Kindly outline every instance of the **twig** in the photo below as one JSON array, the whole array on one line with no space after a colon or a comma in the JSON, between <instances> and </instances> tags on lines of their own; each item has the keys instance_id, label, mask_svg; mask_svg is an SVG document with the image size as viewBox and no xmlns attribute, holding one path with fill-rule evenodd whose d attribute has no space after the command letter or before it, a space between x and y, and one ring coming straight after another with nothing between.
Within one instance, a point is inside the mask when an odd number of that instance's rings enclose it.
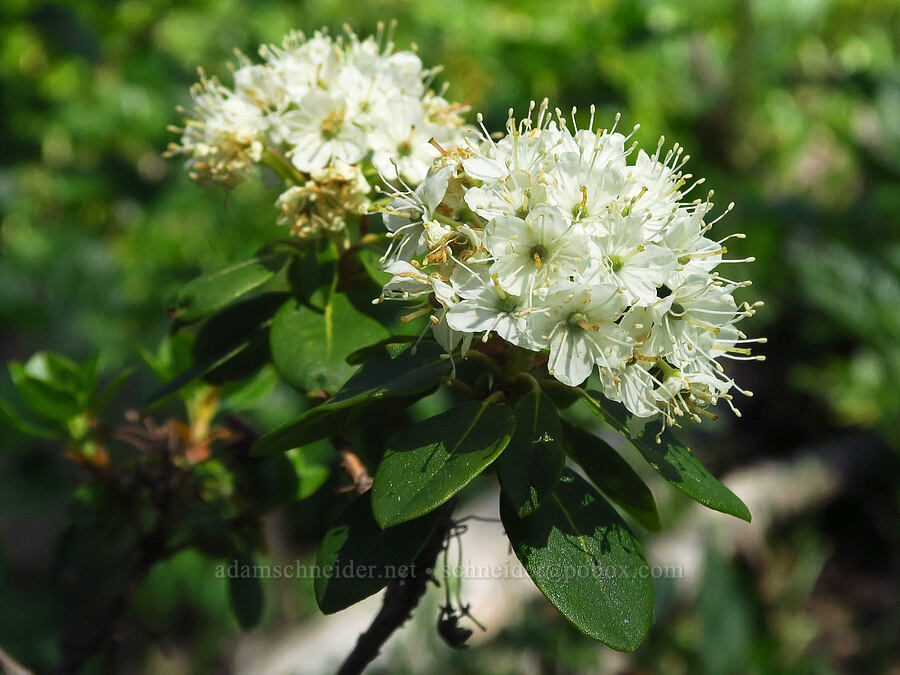
<instances>
[{"instance_id":1,"label":"twig","mask_svg":"<svg viewBox=\"0 0 900 675\"><path fill-rule=\"evenodd\" d=\"M444 547L445 540L451 526L451 517L455 499L443 506L439 522L432 536L413 563L407 576L393 581L388 585L381 608L369 627L359 638L354 648L337 672L337 675L359 675L375 659L390 636L408 620L424 594L428 581L432 579L437 558Z\"/></svg>"},{"instance_id":2,"label":"twig","mask_svg":"<svg viewBox=\"0 0 900 675\"><path fill-rule=\"evenodd\" d=\"M352 480L352 488L361 494L367 491L371 486L373 480L369 475L366 468L360 459L353 451L348 442L343 445L337 437L332 440L336 450L340 453L341 459L341 464Z\"/></svg>"}]
</instances>

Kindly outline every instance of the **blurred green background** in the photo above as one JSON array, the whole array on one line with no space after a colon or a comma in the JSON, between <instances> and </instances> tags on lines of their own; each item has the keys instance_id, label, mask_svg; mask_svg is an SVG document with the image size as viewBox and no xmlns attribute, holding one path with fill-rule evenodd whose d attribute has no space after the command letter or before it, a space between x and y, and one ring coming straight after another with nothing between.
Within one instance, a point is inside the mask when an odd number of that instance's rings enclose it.
<instances>
[{"instance_id":1,"label":"blurred green background","mask_svg":"<svg viewBox=\"0 0 900 675\"><path fill-rule=\"evenodd\" d=\"M723 419L698 430L695 447L717 476L768 469L761 491L776 501L808 478L805 460L832 478L805 500L761 516L757 542L725 553L713 542L705 545L705 576L689 601L661 594L652 637L636 656L624 660L577 636L559 620L529 610L492 640L463 654L441 651L433 657L453 672L516 672L523 657L535 672L633 671L750 672L883 672L900 667L900 534L896 525L900 500L900 185L900 5L891 0L736 0L536 1L444 0L440 2L171 2L156 0L40 2L4 0L0 10L0 350L3 362L52 348L82 359L100 350L111 370L135 359L136 347L154 348L169 328L164 309L169 293L194 275L242 258L281 232L274 224L276 191L252 182L229 194L193 186L178 162L161 159L198 66L225 78L234 47L252 55L262 42L278 42L287 31L349 24L365 35L381 20L398 19L397 47L416 44L426 64L443 63L450 96L484 112L489 127L500 128L508 109L547 95L559 107L598 105L600 123L621 111L625 128L639 122L638 141L652 147L660 133L685 145L692 158L687 168L716 190L721 207L734 200L736 209L717 228L748 233L731 250L759 261L729 272L755 282L743 299L765 299L752 331L769 337L767 362L733 369L737 380L757 394L743 406L744 420ZM0 430L0 646L31 667L44 671L55 661L59 616L51 563L73 479L60 451ZM235 625L228 615L224 586L210 578L210 562L189 552L149 578L138 595L130 667L140 671L228 671ZM286 611L270 618L269 631L311 615L309 589L299 589ZM136 402L148 393L153 382L138 379L127 393ZM665 526L677 529L693 512L682 508ZM3 376L0 394L12 399L12 384Z\"/></svg>"}]
</instances>

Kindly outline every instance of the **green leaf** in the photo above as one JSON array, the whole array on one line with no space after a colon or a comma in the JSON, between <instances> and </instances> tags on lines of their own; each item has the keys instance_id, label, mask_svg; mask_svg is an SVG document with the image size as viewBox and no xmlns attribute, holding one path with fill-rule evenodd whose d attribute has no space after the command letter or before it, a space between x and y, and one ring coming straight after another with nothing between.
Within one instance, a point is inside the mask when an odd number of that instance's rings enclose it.
<instances>
[{"instance_id":1,"label":"green leaf","mask_svg":"<svg viewBox=\"0 0 900 675\"><path fill-rule=\"evenodd\" d=\"M560 422L555 405L539 390L534 390L523 396L515 406L515 432L506 450L497 461L497 474L503 492L520 517L530 514L537 509L554 490L565 464L565 453Z\"/></svg>"},{"instance_id":2,"label":"green leaf","mask_svg":"<svg viewBox=\"0 0 900 675\"><path fill-rule=\"evenodd\" d=\"M250 259L195 279L182 286L170 302L169 307L170 316L182 323L190 323L211 315L247 293L257 288L271 279L284 265L291 254L281 251L264 250Z\"/></svg>"},{"instance_id":3,"label":"green leaf","mask_svg":"<svg viewBox=\"0 0 900 675\"><path fill-rule=\"evenodd\" d=\"M380 295L383 285L390 279L392 275L381 272L379 259L383 252L375 248L371 244L355 249L352 254L344 257L341 269L343 285L345 277L350 280L345 290L352 303L362 312L386 326L392 335L408 335L418 337L429 327L429 320L424 315L408 321L403 318L410 313L410 308L403 303L385 302L373 305L372 300Z\"/></svg>"},{"instance_id":4,"label":"green leaf","mask_svg":"<svg viewBox=\"0 0 900 675\"><path fill-rule=\"evenodd\" d=\"M60 354L51 352L37 352L30 357L24 367L27 374L32 377L43 382L52 388L67 392L73 396L81 405L85 405L88 397L96 385L96 357L91 359L82 367L68 358Z\"/></svg>"},{"instance_id":5,"label":"green leaf","mask_svg":"<svg viewBox=\"0 0 900 675\"><path fill-rule=\"evenodd\" d=\"M371 490L375 517L381 527L387 528L410 520L432 511L455 495L492 463L508 444L516 425L512 410L504 404L491 401L469 401L411 427L388 440L385 454L377 470Z\"/></svg>"},{"instance_id":6,"label":"green leaf","mask_svg":"<svg viewBox=\"0 0 900 675\"><path fill-rule=\"evenodd\" d=\"M31 423L24 419L15 408L4 399L0 399L0 424L5 424L15 429L23 434L41 438L54 439L62 438L63 434L59 431L39 426Z\"/></svg>"},{"instance_id":7,"label":"green leaf","mask_svg":"<svg viewBox=\"0 0 900 675\"><path fill-rule=\"evenodd\" d=\"M553 497L532 515L520 519L505 498L501 497L501 519L516 555L538 588L557 609L583 633L619 651L634 651L642 643L649 629L653 612L652 582L641 545L618 514L589 483L570 470L565 470Z\"/></svg>"},{"instance_id":8,"label":"green leaf","mask_svg":"<svg viewBox=\"0 0 900 675\"><path fill-rule=\"evenodd\" d=\"M670 483L689 497L709 508L738 517L750 523L751 515L746 505L730 490L710 474L688 447L684 445L667 429L661 436L661 443L656 443L653 432L646 428L636 435L631 432L628 414L621 405L601 398L602 394L588 390L584 396L592 410L628 439L654 468Z\"/></svg>"},{"instance_id":9,"label":"green leaf","mask_svg":"<svg viewBox=\"0 0 900 675\"><path fill-rule=\"evenodd\" d=\"M315 493L325 482L331 473L336 454L332 445L327 441L318 441L309 445L291 450L286 453L287 458L291 461L298 481L296 496L298 500L305 499Z\"/></svg>"},{"instance_id":10,"label":"green leaf","mask_svg":"<svg viewBox=\"0 0 900 675\"><path fill-rule=\"evenodd\" d=\"M362 265L371 278L378 286L382 286L392 278L391 274L384 272L382 268L381 257L385 252L371 245L361 246L358 251L359 259Z\"/></svg>"},{"instance_id":11,"label":"green leaf","mask_svg":"<svg viewBox=\"0 0 900 675\"><path fill-rule=\"evenodd\" d=\"M234 576L229 578L229 596L232 609L237 620L242 629L249 630L257 626L262 617L264 606L264 597L262 585L260 579L252 574L255 564L252 558L245 556L238 556L238 571L245 570L249 572L248 576Z\"/></svg>"},{"instance_id":12,"label":"green leaf","mask_svg":"<svg viewBox=\"0 0 900 675\"><path fill-rule=\"evenodd\" d=\"M289 294L281 292L269 292L230 305L203 323L192 346L193 363L206 363L217 360L222 355L228 353L237 345L246 344L245 348L233 357L209 370L203 374L204 380L215 385L236 380L242 380L255 373L270 359L268 329L277 311L286 303Z\"/></svg>"},{"instance_id":13,"label":"green leaf","mask_svg":"<svg viewBox=\"0 0 900 675\"><path fill-rule=\"evenodd\" d=\"M265 366L254 375L244 380L225 384L220 391L222 409L228 410L232 412L240 412L258 405L268 397L278 385L279 378L273 367Z\"/></svg>"},{"instance_id":14,"label":"green leaf","mask_svg":"<svg viewBox=\"0 0 900 675\"><path fill-rule=\"evenodd\" d=\"M303 303L320 311L324 311L334 289L337 273L338 254L335 246L331 241L321 240L314 245L309 245L302 254L289 264L287 277L295 296Z\"/></svg>"},{"instance_id":15,"label":"green leaf","mask_svg":"<svg viewBox=\"0 0 900 675\"><path fill-rule=\"evenodd\" d=\"M543 392L551 399L558 409L562 410L567 408L582 399L581 389L576 387L570 387L551 377L540 380L540 385Z\"/></svg>"},{"instance_id":16,"label":"green leaf","mask_svg":"<svg viewBox=\"0 0 900 675\"><path fill-rule=\"evenodd\" d=\"M273 321L270 337L272 360L281 375L289 384L302 391L324 390L331 393L341 387L355 369L345 361L347 356L361 344L374 342L388 336L388 330L375 320L357 311L344 293L333 293L324 311L318 311L297 301L290 301L278 311Z\"/></svg>"},{"instance_id":17,"label":"green leaf","mask_svg":"<svg viewBox=\"0 0 900 675\"><path fill-rule=\"evenodd\" d=\"M90 410L95 413L99 413L109 406L127 381L137 370L136 366L131 366L122 371L106 384L103 388L94 393L89 404Z\"/></svg>"},{"instance_id":18,"label":"green leaf","mask_svg":"<svg viewBox=\"0 0 900 675\"><path fill-rule=\"evenodd\" d=\"M330 614L346 608L374 594L400 575L402 568L411 565L434 531L441 511L435 511L415 520L383 530L377 524L372 514L371 491L361 495L341 513L326 534L319 551L316 563L319 573L314 584L316 600L323 613Z\"/></svg>"},{"instance_id":19,"label":"green leaf","mask_svg":"<svg viewBox=\"0 0 900 675\"><path fill-rule=\"evenodd\" d=\"M266 512L294 500L298 489L298 478L289 459L284 455L275 455L260 458L241 456L236 464L235 469L236 485L239 489L259 511ZM243 508L249 511L249 505L242 499Z\"/></svg>"},{"instance_id":20,"label":"green leaf","mask_svg":"<svg viewBox=\"0 0 900 675\"><path fill-rule=\"evenodd\" d=\"M97 383L97 369L99 357L95 356L80 365L60 354L52 352L37 352L31 356L24 365L13 362L9 367L14 383L23 402L36 413L46 418L61 421L81 413L88 405Z\"/></svg>"},{"instance_id":21,"label":"green leaf","mask_svg":"<svg viewBox=\"0 0 900 675\"><path fill-rule=\"evenodd\" d=\"M607 496L637 520L642 526L651 531L659 530L661 526L654 496L646 484L628 463L605 441L583 430L563 421L563 428L569 454L581 467L593 483Z\"/></svg>"},{"instance_id":22,"label":"green leaf","mask_svg":"<svg viewBox=\"0 0 900 675\"><path fill-rule=\"evenodd\" d=\"M18 394L24 404L40 417L56 421L64 421L81 413L83 409L75 394L32 376L21 363L12 362L7 366Z\"/></svg>"},{"instance_id":23,"label":"green leaf","mask_svg":"<svg viewBox=\"0 0 900 675\"><path fill-rule=\"evenodd\" d=\"M144 407L150 407L178 391L200 377L204 377L215 384L246 377L260 368L268 354L268 333L272 315L285 301L286 293L266 293L227 308L203 324L193 345L186 354L188 342L186 337L176 335L165 343L156 357L144 353L145 359L159 376L165 377L175 369L185 367L185 363L193 363L187 369L177 374L159 390L150 397Z\"/></svg>"},{"instance_id":24,"label":"green leaf","mask_svg":"<svg viewBox=\"0 0 900 675\"><path fill-rule=\"evenodd\" d=\"M153 394L144 405L145 410L154 406L191 383L219 366L223 365L249 348L252 342L248 340L235 346L228 351L222 354L198 363L176 376Z\"/></svg>"},{"instance_id":25,"label":"green leaf","mask_svg":"<svg viewBox=\"0 0 900 675\"><path fill-rule=\"evenodd\" d=\"M319 406L308 411L296 420L285 424L258 439L251 450L251 454L259 455L286 451L352 428L369 424L401 411L436 387L452 366L440 346L432 342L422 342L415 348L409 348L393 357L385 351L381 358L371 360L361 367L336 394Z\"/></svg>"},{"instance_id":26,"label":"green leaf","mask_svg":"<svg viewBox=\"0 0 900 675\"><path fill-rule=\"evenodd\" d=\"M192 351L193 335L185 333L168 334L161 340L157 350L153 352L139 345L136 349L142 360L150 367L157 379L161 381L166 381L174 378L182 371L190 368L193 361Z\"/></svg>"},{"instance_id":27,"label":"green leaf","mask_svg":"<svg viewBox=\"0 0 900 675\"><path fill-rule=\"evenodd\" d=\"M407 349L410 343L418 341L419 337L410 335L392 335L373 344L358 349L347 356L346 362L351 365L360 365L374 358L382 356L386 353L392 356L398 355Z\"/></svg>"}]
</instances>

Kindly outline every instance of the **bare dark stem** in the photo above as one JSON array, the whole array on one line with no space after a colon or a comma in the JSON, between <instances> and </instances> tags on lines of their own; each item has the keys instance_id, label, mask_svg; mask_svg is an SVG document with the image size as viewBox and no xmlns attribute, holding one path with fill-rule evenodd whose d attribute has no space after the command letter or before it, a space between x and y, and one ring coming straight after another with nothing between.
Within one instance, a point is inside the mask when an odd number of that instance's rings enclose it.
<instances>
[{"instance_id":1,"label":"bare dark stem","mask_svg":"<svg viewBox=\"0 0 900 675\"><path fill-rule=\"evenodd\" d=\"M361 634L354 648L339 669L336 675L359 675L377 657L381 649L391 635L407 621L425 593L428 581L432 579L437 557L444 548L444 544L452 523L451 517L455 499L442 507L442 513L435 531L412 565L409 574L402 578L392 581L388 586L381 609L365 632Z\"/></svg>"}]
</instances>

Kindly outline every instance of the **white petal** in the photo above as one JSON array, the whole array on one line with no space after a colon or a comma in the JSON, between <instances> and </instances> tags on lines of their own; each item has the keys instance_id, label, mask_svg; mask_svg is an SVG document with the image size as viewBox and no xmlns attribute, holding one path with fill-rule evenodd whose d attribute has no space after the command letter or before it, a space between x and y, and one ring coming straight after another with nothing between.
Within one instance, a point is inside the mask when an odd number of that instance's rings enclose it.
<instances>
[{"instance_id":1,"label":"white petal","mask_svg":"<svg viewBox=\"0 0 900 675\"><path fill-rule=\"evenodd\" d=\"M585 346L581 340L579 334L573 331L563 331L551 341L551 352L548 367L553 373L554 377L563 383L573 387L581 385L590 374L593 368L593 364L587 356Z\"/></svg>"}]
</instances>

